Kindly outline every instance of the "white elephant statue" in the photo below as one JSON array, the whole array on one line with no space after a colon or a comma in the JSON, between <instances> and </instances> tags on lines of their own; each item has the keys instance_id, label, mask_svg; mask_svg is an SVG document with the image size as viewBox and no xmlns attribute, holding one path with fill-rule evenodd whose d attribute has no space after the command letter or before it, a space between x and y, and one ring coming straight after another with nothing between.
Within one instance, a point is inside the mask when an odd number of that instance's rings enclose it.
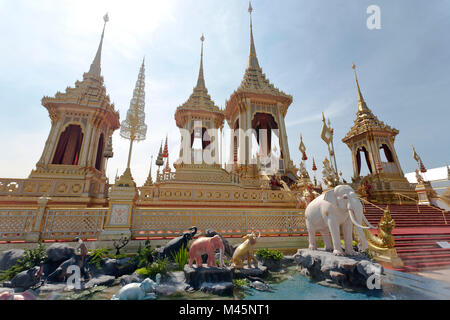
<instances>
[{"instance_id":1,"label":"white elephant statue","mask_svg":"<svg viewBox=\"0 0 450 320\"><path fill-rule=\"evenodd\" d=\"M363 251L367 249L367 242L364 234L363 229L375 228L367 220L363 212L363 206L357 195L351 187L347 185L339 185L333 189L325 192L309 203L305 210L306 222L309 238L309 249L313 250L317 249L315 238L316 232L321 232L325 246L325 250L332 251L336 255L344 255L341 245L340 236L340 227L342 227L342 231L344 238L345 250L345 254L350 255L355 255L356 253L353 249L352 243L353 239L353 225L355 225L357 230L359 239L361 240L359 249ZM362 226L363 220L367 226ZM333 244L332 246L330 236L330 231Z\"/></svg>"},{"instance_id":2,"label":"white elephant statue","mask_svg":"<svg viewBox=\"0 0 450 320\"><path fill-rule=\"evenodd\" d=\"M126 285L119 290L110 300L146 300L155 299L157 295L153 292L157 289L156 288L160 283L161 275L157 273L156 278L156 282L148 278L144 279L141 283L131 283Z\"/></svg>"}]
</instances>

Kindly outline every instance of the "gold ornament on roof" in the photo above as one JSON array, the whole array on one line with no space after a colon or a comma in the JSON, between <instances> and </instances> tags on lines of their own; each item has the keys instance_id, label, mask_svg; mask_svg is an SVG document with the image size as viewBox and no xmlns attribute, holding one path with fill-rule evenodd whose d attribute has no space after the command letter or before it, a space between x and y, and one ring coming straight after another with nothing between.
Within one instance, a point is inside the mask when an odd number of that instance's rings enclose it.
<instances>
[{"instance_id":1,"label":"gold ornament on roof","mask_svg":"<svg viewBox=\"0 0 450 320\"><path fill-rule=\"evenodd\" d=\"M393 136L395 136L400 132L396 129L391 127L378 119L367 106L360 89L359 82L357 77L356 68L355 64L353 62L352 67L354 71L358 97L358 105L357 116L351 129L342 140L344 143L353 137L366 132L371 131L379 130L389 132Z\"/></svg>"}]
</instances>

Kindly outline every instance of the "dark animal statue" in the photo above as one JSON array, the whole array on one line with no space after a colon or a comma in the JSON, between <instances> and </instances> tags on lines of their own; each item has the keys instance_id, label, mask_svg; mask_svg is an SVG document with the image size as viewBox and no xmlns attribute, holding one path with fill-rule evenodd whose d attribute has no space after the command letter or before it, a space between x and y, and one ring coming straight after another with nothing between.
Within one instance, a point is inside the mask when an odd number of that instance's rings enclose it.
<instances>
[{"instance_id":1,"label":"dark animal statue","mask_svg":"<svg viewBox=\"0 0 450 320\"><path fill-rule=\"evenodd\" d=\"M168 258L172 260L174 255L180 250L183 245L186 249L188 246L188 242L193 239L197 232L197 228L198 227L194 226L190 228L189 227L190 232L184 232L182 235L171 240L163 247L157 249L157 256L161 259Z\"/></svg>"}]
</instances>

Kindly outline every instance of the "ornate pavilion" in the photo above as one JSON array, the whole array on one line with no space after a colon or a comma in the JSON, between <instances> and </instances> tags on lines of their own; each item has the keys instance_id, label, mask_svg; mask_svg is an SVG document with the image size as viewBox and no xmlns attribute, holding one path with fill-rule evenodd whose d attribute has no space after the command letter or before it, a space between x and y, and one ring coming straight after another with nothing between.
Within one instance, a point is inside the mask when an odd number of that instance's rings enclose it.
<instances>
[{"instance_id":1,"label":"ornate pavilion","mask_svg":"<svg viewBox=\"0 0 450 320\"><path fill-rule=\"evenodd\" d=\"M164 239L176 236L191 226L197 226L200 232L213 229L228 237L239 237L250 230L259 230L263 236L262 245L268 241L280 248L297 248L305 233L304 206L299 205L299 199L312 184L302 162L297 169L290 156L284 118L294 98L274 86L264 74L257 57L253 35L252 10L250 5L250 47L247 67L240 85L228 99L224 110L217 107L208 93L204 77L203 60L203 35L197 83L188 99L176 109L174 117L181 134L181 149L173 172L169 166L167 144L161 148L156 162L158 172L154 180L150 172L144 186L136 186L129 167L133 140L144 139L145 68L142 64L126 120L120 124L119 115L106 92L101 71L101 58L107 15L97 51L88 72L83 74L83 80L52 97L44 97L41 104L50 112L51 129L39 160L27 179L0 179L0 243L72 240L77 235L89 240L111 241L125 235L134 239ZM363 98L355 72L358 100L358 106L355 123L343 140L351 150L354 172L353 187L368 198L362 186L370 184L372 188L370 200L379 203L391 203L397 201L396 195L401 194L407 197L406 201L416 201L417 193L404 176L393 144L398 131L380 121L367 106ZM120 127L122 136L131 140L127 170L110 185L106 175L106 162L113 155L111 135ZM231 162L225 167L215 160L220 148L219 140L225 121L231 129L229 154ZM280 148L275 170L269 174L261 160L270 156L275 139ZM360 178L361 154L365 157L370 173L365 179ZM252 154L252 130L255 131L259 151L256 162ZM199 151L210 154L213 161L194 161ZM194 140L200 137L200 150L194 148ZM387 161L381 161L380 150L384 153Z\"/></svg>"}]
</instances>

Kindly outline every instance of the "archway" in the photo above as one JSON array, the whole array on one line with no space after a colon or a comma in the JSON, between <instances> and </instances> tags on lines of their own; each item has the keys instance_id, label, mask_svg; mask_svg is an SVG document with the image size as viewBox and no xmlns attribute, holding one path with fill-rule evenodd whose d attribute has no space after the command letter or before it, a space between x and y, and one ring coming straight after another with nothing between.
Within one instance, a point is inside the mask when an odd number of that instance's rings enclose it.
<instances>
[{"instance_id":1,"label":"archway","mask_svg":"<svg viewBox=\"0 0 450 320\"><path fill-rule=\"evenodd\" d=\"M278 130L278 126L274 118L271 114L265 113L256 113L252 120L252 129L254 129L256 134L256 139L259 146L259 154L262 156L268 156L272 149L272 130Z\"/></svg>"},{"instance_id":2,"label":"archway","mask_svg":"<svg viewBox=\"0 0 450 320\"><path fill-rule=\"evenodd\" d=\"M80 126L78 125L71 124L61 133L56 149L52 163L53 164L73 165L77 165L79 161L82 142L83 142L83 134Z\"/></svg>"},{"instance_id":3,"label":"archway","mask_svg":"<svg viewBox=\"0 0 450 320\"><path fill-rule=\"evenodd\" d=\"M382 144L379 149L380 153L380 159L384 159L386 163L387 162L394 162L394 159L392 153L390 149L386 144ZM382 149L385 152L381 152Z\"/></svg>"},{"instance_id":4,"label":"archway","mask_svg":"<svg viewBox=\"0 0 450 320\"><path fill-rule=\"evenodd\" d=\"M361 153L363 153L365 158L368 171L372 174L372 169L370 161L368 152L365 146L362 147L358 148L358 149L356 152L357 172L358 176L361 176Z\"/></svg>"},{"instance_id":5,"label":"archway","mask_svg":"<svg viewBox=\"0 0 450 320\"><path fill-rule=\"evenodd\" d=\"M97 170L101 171L102 160L103 156L104 146L104 137L103 132L100 136L98 144L96 160L95 167Z\"/></svg>"}]
</instances>

